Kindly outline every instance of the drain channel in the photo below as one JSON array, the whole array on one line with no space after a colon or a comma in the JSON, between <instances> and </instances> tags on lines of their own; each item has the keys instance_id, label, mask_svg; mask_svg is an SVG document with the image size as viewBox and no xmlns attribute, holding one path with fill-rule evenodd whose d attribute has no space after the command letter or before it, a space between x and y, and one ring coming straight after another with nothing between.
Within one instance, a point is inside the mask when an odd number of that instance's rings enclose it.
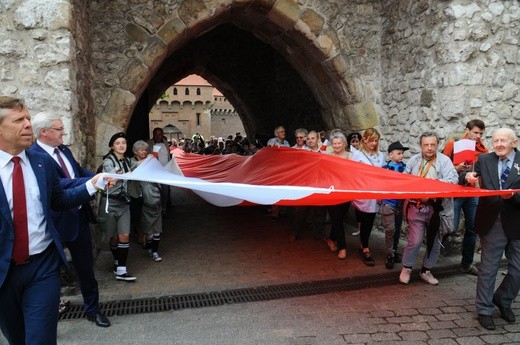
<instances>
[{"instance_id":1,"label":"drain channel","mask_svg":"<svg viewBox=\"0 0 520 345\"><path fill-rule=\"evenodd\" d=\"M100 310L107 316L149 313L194 308L217 306L228 304L254 302L315 295L328 293L357 290L398 284L396 271L392 271L376 275L352 277L337 279L285 284L202 293L169 296L154 298L147 298L131 300L119 300L100 303ZM60 316L60 320L68 320L84 318L83 305L72 304L67 311ZM459 270L460 265L454 265L439 268L434 271L437 278L445 278L461 274ZM413 272L412 277L418 278L418 272Z\"/></svg>"}]
</instances>

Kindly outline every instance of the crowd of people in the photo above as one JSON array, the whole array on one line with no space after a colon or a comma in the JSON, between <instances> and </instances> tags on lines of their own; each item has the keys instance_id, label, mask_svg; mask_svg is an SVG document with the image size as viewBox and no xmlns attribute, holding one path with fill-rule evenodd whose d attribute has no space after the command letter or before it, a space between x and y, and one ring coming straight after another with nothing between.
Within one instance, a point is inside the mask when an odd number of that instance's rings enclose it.
<instances>
[{"instance_id":1,"label":"crowd of people","mask_svg":"<svg viewBox=\"0 0 520 345\"><path fill-rule=\"evenodd\" d=\"M60 266L67 263L63 247L69 248L78 279L87 319L102 327L110 327L110 320L100 312L98 286L93 269L92 244L89 223L97 223L114 258L113 274L116 280L127 282L137 281L127 268L131 235L134 231L153 262L160 262L159 247L162 230L162 218L171 202L169 186L156 183L105 178L82 167L63 143L65 129L61 117L47 113L36 114L32 119L22 99L0 95L0 206L3 216L0 223L0 329L10 344L55 344L60 296ZM328 207L312 206L295 207L289 240L298 241L308 218L322 240L343 261L347 256L344 220L348 209L353 206L358 224L360 259L368 266L374 266L376 261L370 250L370 239L376 215L379 211L385 231L385 267L392 270L396 263L403 263L398 280L407 285L424 237L434 237L422 260L420 278L431 286L440 283L431 273L437 262L443 237L457 231L461 209L465 218L465 230L461 266L461 272L478 275L476 305L480 324L487 329L495 328L491 315L496 305L506 322L516 322L511 306L520 288L520 236L517 219L520 208L520 193L511 193L503 196L476 198L409 199L404 202L397 200L356 200ZM492 137L493 152L489 153L482 140L485 124L478 119L467 123L463 138L476 141L476 148L474 160L453 165L453 148L456 139L448 142L442 154L439 150L439 138L435 132L424 132L419 139L420 151L404 162L404 152L410 149L397 141L388 146L386 159L380 147L381 135L375 128L347 134L340 129L331 130L327 139L325 133L298 128L294 132L296 142L292 147L286 139L286 131L283 125L275 128L273 137L266 144L316 152L420 177L490 189L520 189L518 140L513 130L504 128L496 130ZM124 132L115 133L108 142L109 149L98 171L108 173L123 173L131 171L151 154L165 166L171 158L170 150L177 145L168 143L161 128L155 128L150 140L137 140L132 147L133 157L126 156L128 142ZM186 152L211 155L220 154L253 155L261 146L258 140L251 142L238 133L225 139L212 137L206 142L199 133L179 144ZM498 289L494 285L501 258L504 252L508 260L508 271ZM403 218L410 228L402 255L397 252ZM473 264L476 235L480 235L482 254L480 268ZM94 214L90 204L96 192L99 196L98 213ZM269 211L274 221L280 216L280 207L273 205ZM433 216L443 219L432 234L430 227ZM331 233L324 232L327 213L331 224Z\"/></svg>"},{"instance_id":2,"label":"crowd of people","mask_svg":"<svg viewBox=\"0 0 520 345\"><path fill-rule=\"evenodd\" d=\"M191 138L184 138L179 140L178 144L176 140L172 140L171 146L172 148L181 147L185 152L206 155L217 155L236 154L246 156L254 155L258 150L264 147L260 139L256 139L251 141L247 138L242 136L240 132L236 132L235 136L229 134L226 139L222 137L211 136L206 142L203 136L198 133L194 134Z\"/></svg>"},{"instance_id":3,"label":"crowd of people","mask_svg":"<svg viewBox=\"0 0 520 345\"><path fill-rule=\"evenodd\" d=\"M512 218L520 212L520 194L512 192L502 196L475 198L428 198L401 200L356 200L328 207L312 206L295 207L289 241L294 242L301 236L306 220L310 219L314 231L341 260L346 259L345 217L350 206L354 207L358 229L351 235L360 236L359 252L364 263L369 266L374 266L376 262L370 251L369 242L376 214L380 212L382 224L385 230L385 267L392 270L397 262L403 264L398 279L401 284L408 284L421 246L426 241L427 249L421 261L420 278L428 284L435 285L440 283L431 273L438 259L443 238L459 231L460 212L464 213L464 233L460 268L461 272L478 276L476 302L479 324L489 330L496 329L491 315L495 307L499 309L501 317L509 323L514 323L516 319L510 305L520 291L520 234L517 221ZM296 143L292 147L285 138L287 132L283 126L276 127L267 146L282 146L329 154L341 159L348 159L401 173L405 173L450 183L494 190L515 189L520 187L520 155L517 150L518 138L512 129L500 128L492 133L492 154L482 140L485 129L485 123L477 118L467 123L461 138L450 139L440 153L440 137L434 132L423 132L419 139L420 151L404 162L404 152L410 149L397 141L388 145L386 162L379 146L381 135L375 128L368 128L362 133L354 132L347 134L339 129L331 130L327 140L323 134L301 128L295 130ZM454 143L462 138L476 142L473 159L454 164ZM495 291L495 282L501 258L504 254L508 260L508 267L501 285ZM408 233L402 255L397 252L403 219L408 223ZM480 267L473 264L477 234L480 235L482 257ZM329 235L325 236L324 225L327 212L332 226ZM272 220L277 220L281 208L275 205L271 209Z\"/></svg>"}]
</instances>

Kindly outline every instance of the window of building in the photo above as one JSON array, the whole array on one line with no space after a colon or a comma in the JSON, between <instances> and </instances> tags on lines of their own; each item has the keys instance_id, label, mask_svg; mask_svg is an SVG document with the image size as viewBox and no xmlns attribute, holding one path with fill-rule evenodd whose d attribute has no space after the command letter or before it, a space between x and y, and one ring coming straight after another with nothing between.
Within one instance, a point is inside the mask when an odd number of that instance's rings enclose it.
<instances>
[{"instance_id":1,"label":"window of building","mask_svg":"<svg viewBox=\"0 0 520 345\"><path fill-rule=\"evenodd\" d=\"M197 88L196 93L196 95L201 95L201 89L199 88Z\"/></svg>"},{"instance_id":2,"label":"window of building","mask_svg":"<svg viewBox=\"0 0 520 345\"><path fill-rule=\"evenodd\" d=\"M200 113L196 113L196 122L197 126L200 126L200 115L201 115Z\"/></svg>"},{"instance_id":3,"label":"window of building","mask_svg":"<svg viewBox=\"0 0 520 345\"><path fill-rule=\"evenodd\" d=\"M189 88L186 88L185 91L185 95L188 96L189 94Z\"/></svg>"},{"instance_id":4,"label":"window of building","mask_svg":"<svg viewBox=\"0 0 520 345\"><path fill-rule=\"evenodd\" d=\"M225 118L222 118L222 124L225 125L226 123L226 122Z\"/></svg>"},{"instance_id":5,"label":"window of building","mask_svg":"<svg viewBox=\"0 0 520 345\"><path fill-rule=\"evenodd\" d=\"M173 91L173 95L177 95L177 88L174 88Z\"/></svg>"}]
</instances>

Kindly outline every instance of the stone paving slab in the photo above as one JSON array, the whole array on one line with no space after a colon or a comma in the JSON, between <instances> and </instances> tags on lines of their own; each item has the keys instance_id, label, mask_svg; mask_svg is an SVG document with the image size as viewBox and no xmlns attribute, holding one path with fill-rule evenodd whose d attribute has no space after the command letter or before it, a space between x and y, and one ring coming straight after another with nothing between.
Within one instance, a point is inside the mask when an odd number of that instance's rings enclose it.
<instances>
[{"instance_id":1,"label":"stone paving slab","mask_svg":"<svg viewBox=\"0 0 520 345\"><path fill-rule=\"evenodd\" d=\"M397 284L399 268L395 267L396 283L390 286L260 302L229 304L223 306L111 317L112 327L103 330L84 320L66 320L58 323L59 344L146 344L327 344L451 344L518 343L520 336L520 324L510 325L498 317L498 311L494 313L497 330L487 331L478 326L474 305L476 276L462 275L441 279L439 286L430 286L416 278L407 285ZM179 193L176 200L183 201L170 212L161 246L162 263L151 262L136 244L132 245L129 268L139 279L133 284L115 281L110 271L111 263L108 251L102 251L96 263L96 273L100 281L101 301L131 298L160 296L305 281L340 278L348 276L362 277L384 272L382 234L375 232L372 237L372 248L377 260L376 267L366 267L356 253L358 238L348 235L348 260L341 261L310 233L305 233L303 239L294 243L288 243L290 221L273 222L264 215L260 207L227 208L219 209L202 203L188 193ZM458 262L459 257L441 257L439 265L451 265ZM519 315L520 304L515 301L512 308Z\"/></svg>"}]
</instances>

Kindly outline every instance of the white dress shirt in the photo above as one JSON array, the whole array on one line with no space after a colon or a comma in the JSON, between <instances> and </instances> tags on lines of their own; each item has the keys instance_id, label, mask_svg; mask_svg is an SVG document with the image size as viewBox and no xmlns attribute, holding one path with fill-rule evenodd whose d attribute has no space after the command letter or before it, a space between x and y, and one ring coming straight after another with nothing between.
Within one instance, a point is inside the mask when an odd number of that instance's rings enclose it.
<instances>
[{"instance_id":1,"label":"white dress shirt","mask_svg":"<svg viewBox=\"0 0 520 345\"><path fill-rule=\"evenodd\" d=\"M18 155L22 169L24 180L28 221L29 249L29 255L34 255L40 253L45 250L52 241L51 235L46 232L46 221L40 197L40 192L36 177L24 150ZM12 161L13 156L5 152L0 150L0 176L5 192L8 204L11 212L13 218L13 197L12 180L14 165Z\"/></svg>"},{"instance_id":2,"label":"white dress shirt","mask_svg":"<svg viewBox=\"0 0 520 345\"><path fill-rule=\"evenodd\" d=\"M59 162L57 154L54 152L56 148L52 146L48 145L44 143L39 140L37 140L37 144L41 147L61 166ZM63 160L71 178L75 178L75 174L72 165L69 161L65 154L58 148L59 152L60 150L60 155Z\"/></svg>"}]
</instances>

